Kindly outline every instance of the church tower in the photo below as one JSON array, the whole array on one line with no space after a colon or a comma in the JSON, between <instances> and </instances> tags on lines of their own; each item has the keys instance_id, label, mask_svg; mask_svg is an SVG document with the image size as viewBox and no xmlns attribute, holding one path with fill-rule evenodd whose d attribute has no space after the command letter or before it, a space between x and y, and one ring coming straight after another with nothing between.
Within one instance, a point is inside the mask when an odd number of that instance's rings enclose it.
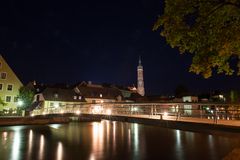
<instances>
[{"instance_id":1,"label":"church tower","mask_svg":"<svg viewBox=\"0 0 240 160\"><path fill-rule=\"evenodd\" d=\"M143 67L141 63L141 57L139 57L139 63L137 69L137 92L142 96L146 95L145 94L144 84L143 73Z\"/></svg>"}]
</instances>

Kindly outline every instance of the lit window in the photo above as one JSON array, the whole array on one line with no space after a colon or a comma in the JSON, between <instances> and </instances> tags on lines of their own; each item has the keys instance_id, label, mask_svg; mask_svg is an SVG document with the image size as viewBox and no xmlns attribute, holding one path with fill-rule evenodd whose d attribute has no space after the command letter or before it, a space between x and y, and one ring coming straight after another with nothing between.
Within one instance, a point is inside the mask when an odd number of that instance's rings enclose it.
<instances>
[{"instance_id":1,"label":"lit window","mask_svg":"<svg viewBox=\"0 0 240 160\"><path fill-rule=\"evenodd\" d=\"M61 105L59 103L55 102L54 105L55 108L57 108Z\"/></svg>"},{"instance_id":2,"label":"lit window","mask_svg":"<svg viewBox=\"0 0 240 160\"><path fill-rule=\"evenodd\" d=\"M8 91L12 91L13 89L13 85L8 85L7 88Z\"/></svg>"},{"instance_id":3,"label":"lit window","mask_svg":"<svg viewBox=\"0 0 240 160\"><path fill-rule=\"evenodd\" d=\"M1 79L6 79L7 77L7 73L3 72L1 74Z\"/></svg>"},{"instance_id":4,"label":"lit window","mask_svg":"<svg viewBox=\"0 0 240 160\"><path fill-rule=\"evenodd\" d=\"M51 107L55 104L51 102L50 105Z\"/></svg>"},{"instance_id":5,"label":"lit window","mask_svg":"<svg viewBox=\"0 0 240 160\"><path fill-rule=\"evenodd\" d=\"M0 90L3 90L3 84L0 84Z\"/></svg>"},{"instance_id":6,"label":"lit window","mask_svg":"<svg viewBox=\"0 0 240 160\"><path fill-rule=\"evenodd\" d=\"M11 102L11 96L6 96L6 102Z\"/></svg>"},{"instance_id":7,"label":"lit window","mask_svg":"<svg viewBox=\"0 0 240 160\"><path fill-rule=\"evenodd\" d=\"M75 101L77 98L77 96L72 97L74 98Z\"/></svg>"},{"instance_id":8,"label":"lit window","mask_svg":"<svg viewBox=\"0 0 240 160\"><path fill-rule=\"evenodd\" d=\"M79 100L83 99L82 98L82 96L79 96Z\"/></svg>"},{"instance_id":9,"label":"lit window","mask_svg":"<svg viewBox=\"0 0 240 160\"><path fill-rule=\"evenodd\" d=\"M58 98L58 94L56 92L54 95L55 98Z\"/></svg>"}]
</instances>

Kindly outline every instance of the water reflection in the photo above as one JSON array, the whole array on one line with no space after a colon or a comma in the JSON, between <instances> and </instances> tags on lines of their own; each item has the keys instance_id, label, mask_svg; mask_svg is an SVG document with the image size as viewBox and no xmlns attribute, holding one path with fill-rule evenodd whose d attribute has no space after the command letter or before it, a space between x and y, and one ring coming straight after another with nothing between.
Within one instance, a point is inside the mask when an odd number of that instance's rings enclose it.
<instances>
[{"instance_id":1,"label":"water reflection","mask_svg":"<svg viewBox=\"0 0 240 160\"><path fill-rule=\"evenodd\" d=\"M111 123L113 123L113 152L116 152L116 122L115 121Z\"/></svg>"},{"instance_id":2,"label":"water reflection","mask_svg":"<svg viewBox=\"0 0 240 160\"><path fill-rule=\"evenodd\" d=\"M2 135L4 141L8 140L7 139L8 133L7 132L3 132Z\"/></svg>"},{"instance_id":3,"label":"water reflection","mask_svg":"<svg viewBox=\"0 0 240 160\"><path fill-rule=\"evenodd\" d=\"M8 132L3 132L2 135L2 145L6 145L8 137Z\"/></svg>"},{"instance_id":4,"label":"water reflection","mask_svg":"<svg viewBox=\"0 0 240 160\"><path fill-rule=\"evenodd\" d=\"M42 160L44 156L44 143L45 145L44 139L44 135L41 135L40 137L39 150L39 159Z\"/></svg>"},{"instance_id":5,"label":"water reflection","mask_svg":"<svg viewBox=\"0 0 240 160\"><path fill-rule=\"evenodd\" d=\"M104 121L100 122L101 123L97 122L94 122L93 125L92 140L92 154L90 155L90 159L93 159L94 160L95 154L99 153L98 152L103 150L103 140L104 132L103 134L104 124L103 126Z\"/></svg>"},{"instance_id":6,"label":"water reflection","mask_svg":"<svg viewBox=\"0 0 240 160\"><path fill-rule=\"evenodd\" d=\"M138 133L139 129L137 122L136 124L135 122L133 126L133 130L132 134L133 134L134 139L133 143L134 141L134 150L135 154L138 154L139 152L139 131Z\"/></svg>"},{"instance_id":7,"label":"water reflection","mask_svg":"<svg viewBox=\"0 0 240 160\"><path fill-rule=\"evenodd\" d=\"M0 127L0 155L0 159L21 160L28 160L32 159L37 160L49 159L53 160L76 159L88 159L92 160L105 159L175 159L179 160L188 159L211 159L209 160L221 159L234 148L240 147L240 139L239 137L211 135L177 130L172 130L154 126L150 126L134 123L130 123L106 121L101 122L71 123L67 125L55 126L26 126L26 128L12 127Z\"/></svg>"},{"instance_id":8,"label":"water reflection","mask_svg":"<svg viewBox=\"0 0 240 160\"><path fill-rule=\"evenodd\" d=\"M180 130L176 130L176 151L178 155L179 159L183 160L184 159L183 154L184 151L182 150L182 146L181 131Z\"/></svg>"},{"instance_id":9,"label":"water reflection","mask_svg":"<svg viewBox=\"0 0 240 160\"><path fill-rule=\"evenodd\" d=\"M130 150L131 144L131 131L132 130L128 129L128 146Z\"/></svg>"},{"instance_id":10,"label":"water reflection","mask_svg":"<svg viewBox=\"0 0 240 160\"><path fill-rule=\"evenodd\" d=\"M59 129L61 126L61 124L50 124L49 126L55 129Z\"/></svg>"},{"instance_id":11,"label":"water reflection","mask_svg":"<svg viewBox=\"0 0 240 160\"><path fill-rule=\"evenodd\" d=\"M208 135L208 138L209 150L208 150L211 156L214 157L215 156L215 152L214 148L215 148L213 137L212 135Z\"/></svg>"},{"instance_id":12,"label":"water reflection","mask_svg":"<svg viewBox=\"0 0 240 160\"><path fill-rule=\"evenodd\" d=\"M21 133L20 129L16 128L14 134L12 147L11 158L13 160L18 160L20 156L20 149L21 141L22 141L21 137L22 131Z\"/></svg>"},{"instance_id":13,"label":"water reflection","mask_svg":"<svg viewBox=\"0 0 240 160\"><path fill-rule=\"evenodd\" d=\"M63 147L61 142L58 142L57 151L57 160L62 160L63 158Z\"/></svg>"},{"instance_id":14,"label":"water reflection","mask_svg":"<svg viewBox=\"0 0 240 160\"><path fill-rule=\"evenodd\" d=\"M91 153L90 156L89 160L95 160L95 157L93 153Z\"/></svg>"},{"instance_id":15,"label":"water reflection","mask_svg":"<svg viewBox=\"0 0 240 160\"><path fill-rule=\"evenodd\" d=\"M33 143L33 131L31 130L29 131L28 144L28 152L27 156L28 160L32 159L31 158Z\"/></svg>"}]
</instances>

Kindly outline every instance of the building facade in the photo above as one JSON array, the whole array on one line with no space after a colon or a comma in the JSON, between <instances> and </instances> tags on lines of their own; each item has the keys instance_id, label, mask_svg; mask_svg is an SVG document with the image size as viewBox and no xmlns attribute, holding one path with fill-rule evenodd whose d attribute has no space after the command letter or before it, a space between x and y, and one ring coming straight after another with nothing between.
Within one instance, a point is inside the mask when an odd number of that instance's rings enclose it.
<instances>
[{"instance_id":1,"label":"building facade","mask_svg":"<svg viewBox=\"0 0 240 160\"><path fill-rule=\"evenodd\" d=\"M32 105L33 108L32 115L39 114L46 114L65 113L73 113L78 111L81 106L81 104L85 103L85 100L82 95L79 94L74 91L73 89L69 88L57 88L47 87L41 92L36 94L34 98L34 101Z\"/></svg>"},{"instance_id":2,"label":"building facade","mask_svg":"<svg viewBox=\"0 0 240 160\"><path fill-rule=\"evenodd\" d=\"M199 113L199 109L198 105L193 104L190 104L182 106L184 107L184 111L185 113L183 114L190 116L194 115L194 114L198 115ZM182 96L183 102L189 103L187 102L192 103L197 103L198 101L198 97L196 96L184 96L183 98Z\"/></svg>"},{"instance_id":3,"label":"building facade","mask_svg":"<svg viewBox=\"0 0 240 160\"><path fill-rule=\"evenodd\" d=\"M6 110L7 113L8 111L9 110L15 110L18 104L17 103L18 99L17 98L19 92L19 88L24 85L22 83L10 67L1 55L0 56L0 95L1 99L7 104L5 106L1 105L0 106L0 111Z\"/></svg>"},{"instance_id":4,"label":"building facade","mask_svg":"<svg viewBox=\"0 0 240 160\"><path fill-rule=\"evenodd\" d=\"M117 102L121 102L123 99L123 97L120 90L117 89L112 87L107 87L102 85L96 84L92 84L91 82L85 83L87 82L82 82L77 85L76 85L74 89L76 93L82 94L85 99L87 103L102 103Z\"/></svg>"}]
</instances>

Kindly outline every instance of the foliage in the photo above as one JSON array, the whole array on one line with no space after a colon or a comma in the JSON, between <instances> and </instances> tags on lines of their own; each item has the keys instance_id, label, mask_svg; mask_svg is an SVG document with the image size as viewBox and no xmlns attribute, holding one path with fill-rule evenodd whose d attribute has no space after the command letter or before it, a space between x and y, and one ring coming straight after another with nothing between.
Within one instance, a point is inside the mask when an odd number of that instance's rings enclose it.
<instances>
[{"instance_id":1,"label":"foliage","mask_svg":"<svg viewBox=\"0 0 240 160\"><path fill-rule=\"evenodd\" d=\"M0 105L5 106L8 104L4 102L5 101L1 99L3 98L0 97Z\"/></svg>"},{"instance_id":2,"label":"foliage","mask_svg":"<svg viewBox=\"0 0 240 160\"><path fill-rule=\"evenodd\" d=\"M229 101L232 103L238 103L239 101L239 95L238 91L235 90L231 90L229 93L228 98L229 96Z\"/></svg>"},{"instance_id":3,"label":"foliage","mask_svg":"<svg viewBox=\"0 0 240 160\"><path fill-rule=\"evenodd\" d=\"M26 109L27 108L32 104L34 97L34 91L27 87L24 86L20 88L19 91L18 100L23 102L23 105L21 107L22 109Z\"/></svg>"},{"instance_id":4,"label":"foliage","mask_svg":"<svg viewBox=\"0 0 240 160\"><path fill-rule=\"evenodd\" d=\"M215 70L219 73L224 73L227 75L232 75L236 69L240 76L240 4L240 0L165 0L164 14L158 18L152 30L161 30L161 35L166 38L167 43L174 48L178 48L181 53L192 53L193 55L192 63L190 67L190 72L193 72L197 74L201 74L206 78L210 77ZM232 66L233 62L231 61L235 58L238 63L236 66Z\"/></svg>"}]
</instances>

